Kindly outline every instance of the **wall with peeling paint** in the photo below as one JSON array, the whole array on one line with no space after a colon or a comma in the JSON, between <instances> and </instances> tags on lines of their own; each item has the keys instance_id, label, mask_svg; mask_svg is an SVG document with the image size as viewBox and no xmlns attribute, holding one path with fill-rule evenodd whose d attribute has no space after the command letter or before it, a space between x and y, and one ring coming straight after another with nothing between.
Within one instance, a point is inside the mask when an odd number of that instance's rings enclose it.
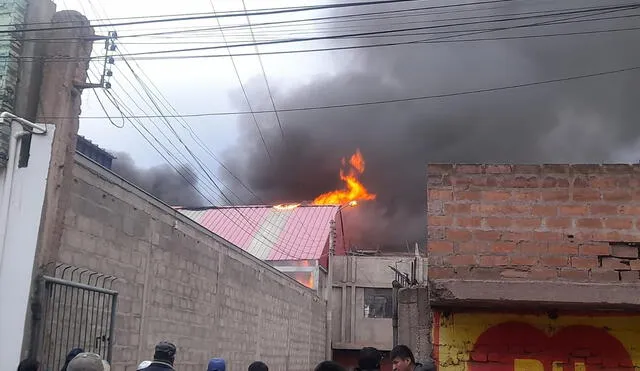
<instances>
[{"instance_id":1,"label":"wall with peeling paint","mask_svg":"<svg viewBox=\"0 0 640 371\"><path fill-rule=\"evenodd\" d=\"M472 312L468 313L454 313L434 312L433 331L434 354L438 360L440 371L515 371L604 370L632 370L640 366L640 315L606 314L581 315L571 314L525 314Z\"/></svg>"}]
</instances>

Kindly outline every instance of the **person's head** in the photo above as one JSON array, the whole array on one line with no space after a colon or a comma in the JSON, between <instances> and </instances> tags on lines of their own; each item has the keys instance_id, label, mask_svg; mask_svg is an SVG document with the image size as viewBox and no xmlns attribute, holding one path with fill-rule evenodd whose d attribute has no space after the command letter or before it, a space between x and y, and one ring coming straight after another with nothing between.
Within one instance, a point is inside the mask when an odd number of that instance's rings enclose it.
<instances>
[{"instance_id":1,"label":"person's head","mask_svg":"<svg viewBox=\"0 0 640 371\"><path fill-rule=\"evenodd\" d=\"M70 361L72 360L78 355L84 352L84 349L82 348L73 348L67 355L63 366L62 371L66 371L67 368Z\"/></svg>"},{"instance_id":2,"label":"person's head","mask_svg":"<svg viewBox=\"0 0 640 371\"><path fill-rule=\"evenodd\" d=\"M213 358L209 360L208 364L207 371L225 371L226 369L226 362L221 358Z\"/></svg>"},{"instance_id":3,"label":"person's head","mask_svg":"<svg viewBox=\"0 0 640 371\"><path fill-rule=\"evenodd\" d=\"M415 366L415 359L413 354L411 350L405 345L398 345L393 348L390 354L390 358L392 362L393 371L412 371Z\"/></svg>"},{"instance_id":4,"label":"person's head","mask_svg":"<svg viewBox=\"0 0 640 371\"><path fill-rule=\"evenodd\" d=\"M155 346L154 361L166 363L173 365L175 360L176 350L176 346L171 343L166 341L162 341Z\"/></svg>"},{"instance_id":5,"label":"person's head","mask_svg":"<svg viewBox=\"0 0 640 371\"><path fill-rule=\"evenodd\" d=\"M105 371L104 364L102 359L99 354L91 353L81 353L71 360L68 365L67 371Z\"/></svg>"},{"instance_id":6,"label":"person's head","mask_svg":"<svg viewBox=\"0 0 640 371\"><path fill-rule=\"evenodd\" d=\"M255 361L248 367L248 371L268 371L268 366L264 363L260 361Z\"/></svg>"},{"instance_id":7,"label":"person's head","mask_svg":"<svg viewBox=\"0 0 640 371\"><path fill-rule=\"evenodd\" d=\"M344 367L337 363L332 361L324 361L320 363L315 367L314 371L346 371Z\"/></svg>"},{"instance_id":8,"label":"person's head","mask_svg":"<svg viewBox=\"0 0 640 371\"><path fill-rule=\"evenodd\" d=\"M378 370L380 367L380 362L382 358L381 354L376 348L372 347L365 347L361 349L359 354L358 367L361 370Z\"/></svg>"},{"instance_id":9,"label":"person's head","mask_svg":"<svg viewBox=\"0 0 640 371\"><path fill-rule=\"evenodd\" d=\"M150 366L152 362L147 360L146 360L142 362L137 366L136 371L140 371L145 369Z\"/></svg>"},{"instance_id":10,"label":"person's head","mask_svg":"<svg viewBox=\"0 0 640 371\"><path fill-rule=\"evenodd\" d=\"M38 361L34 359L29 358L20 362L18 366L18 371L38 371L40 365Z\"/></svg>"}]
</instances>

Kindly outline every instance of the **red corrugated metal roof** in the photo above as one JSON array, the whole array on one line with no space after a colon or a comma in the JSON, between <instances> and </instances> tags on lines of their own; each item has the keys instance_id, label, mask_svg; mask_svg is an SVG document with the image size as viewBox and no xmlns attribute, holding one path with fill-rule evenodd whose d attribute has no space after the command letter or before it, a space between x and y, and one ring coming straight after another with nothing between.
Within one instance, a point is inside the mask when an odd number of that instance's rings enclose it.
<instances>
[{"instance_id":1,"label":"red corrugated metal roof","mask_svg":"<svg viewBox=\"0 0 640 371\"><path fill-rule=\"evenodd\" d=\"M321 258L328 240L330 220L334 218L339 210L338 206L302 205L292 209L281 209L271 206L247 206L225 207L202 209L179 209L182 213L216 234L257 257L264 260L300 260L305 259L316 260Z\"/></svg>"}]
</instances>

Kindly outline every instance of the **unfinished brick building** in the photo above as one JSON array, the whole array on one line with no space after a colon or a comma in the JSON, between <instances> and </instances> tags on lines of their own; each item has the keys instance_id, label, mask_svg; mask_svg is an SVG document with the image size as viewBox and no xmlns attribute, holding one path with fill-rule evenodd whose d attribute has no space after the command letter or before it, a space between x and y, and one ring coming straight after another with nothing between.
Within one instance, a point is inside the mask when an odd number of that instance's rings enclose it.
<instances>
[{"instance_id":1,"label":"unfinished brick building","mask_svg":"<svg viewBox=\"0 0 640 371\"><path fill-rule=\"evenodd\" d=\"M640 306L640 165L429 165L427 179L428 287L404 289L400 296L400 340L413 346L422 359L429 354L438 360L441 370L552 370L630 369L640 366L640 316L635 314Z\"/></svg>"}]
</instances>

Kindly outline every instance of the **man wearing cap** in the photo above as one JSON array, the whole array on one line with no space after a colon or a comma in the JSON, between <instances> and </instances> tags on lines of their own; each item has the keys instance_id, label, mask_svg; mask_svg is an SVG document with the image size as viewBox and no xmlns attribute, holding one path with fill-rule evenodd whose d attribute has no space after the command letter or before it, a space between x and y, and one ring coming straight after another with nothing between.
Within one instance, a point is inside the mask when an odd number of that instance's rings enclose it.
<instances>
[{"instance_id":1,"label":"man wearing cap","mask_svg":"<svg viewBox=\"0 0 640 371\"><path fill-rule=\"evenodd\" d=\"M79 354L69 362L67 367L67 371L105 371L105 366L103 361L100 355L93 353L85 353L87 352Z\"/></svg>"},{"instance_id":2,"label":"man wearing cap","mask_svg":"<svg viewBox=\"0 0 640 371\"><path fill-rule=\"evenodd\" d=\"M174 369L173 365L174 365L176 350L176 346L171 343L166 341L162 341L156 345L153 360L144 370L147 371L166 371Z\"/></svg>"}]
</instances>

